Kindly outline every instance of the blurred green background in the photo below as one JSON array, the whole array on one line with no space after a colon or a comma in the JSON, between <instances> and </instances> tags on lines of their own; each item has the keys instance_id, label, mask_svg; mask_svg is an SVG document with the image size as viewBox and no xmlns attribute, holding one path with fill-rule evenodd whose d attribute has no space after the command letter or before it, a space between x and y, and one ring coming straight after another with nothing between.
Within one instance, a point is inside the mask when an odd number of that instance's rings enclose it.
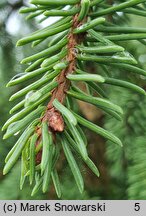
<instances>
[{"instance_id":1,"label":"blurred green background","mask_svg":"<svg viewBox=\"0 0 146 216\"><path fill-rule=\"evenodd\" d=\"M121 105L125 112L123 121L121 122L103 115L99 110L95 110L92 106L87 105L83 103L79 104L81 107L85 116L89 119L115 133L122 141L125 147L121 148L111 143L106 143L104 139L86 130L89 142L89 147L88 147L90 156L98 167L101 174L100 178L98 178L86 167L80 162L81 167L85 182L85 192L80 194L74 181L63 155L62 156L62 162L60 163L58 168L60 177L62 184L62 199L110 199L114 200L119 199L146 199L146 99L144 97L124 89L112 87L106 90L114 103ZM33 50L28 46L15 48L16 41L33 30L40 28L43 24L38 24L35 20L25 21L25 17L18 14L18 11L25 1L17 0L1 0L0 3L0 125L1 127L9 117L9 110L16 102L9 102L8 100L11 94L22 87L21 85L15 87L7 88L5 87L7 82L16 74L24 71L24 66L19 63L24 56L28 56L33 52L41 50L43 45L39 46ZM2 171L4 164L4 160L6 155L15 142L15 137L7 140L2 140L2 134L1 132L0 153L0 199L57 199L53 186L50 188L50 192L46 195L40 193L34 197L30 196L31 190L27 182L21 192L19 189L20 167L19 161L9 174L5 176L2 175ZM123 46L138 59L142 67L146 69L146 45L133 41L121 43ZM119 73L115 68L116 76L124 79L131 80L138 83L146 89L146 81L144 77L139 78L139 77L125 71L119 74ZM126 18L131 21L130 25L144 27L145 23L145 19L140 17L130 16Z\"/></svg>"}]
</instances>

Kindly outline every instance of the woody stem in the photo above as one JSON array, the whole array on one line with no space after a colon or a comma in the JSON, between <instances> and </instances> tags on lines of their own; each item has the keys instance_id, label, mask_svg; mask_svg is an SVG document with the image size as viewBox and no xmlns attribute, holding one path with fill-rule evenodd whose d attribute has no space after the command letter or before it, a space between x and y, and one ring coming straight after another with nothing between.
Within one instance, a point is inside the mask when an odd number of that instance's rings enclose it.
<instances>
[{"instance_id":1,"label":"woody stem","mask_svg":"<svg viewBox=\"0 0 146 216\"><path fill-rule=\"evenodd\" d=\"M63 104L65 99L67 90L70 88L70 82L66 77L67 75L72 73L75 71L76 63L76 57L75 48L77 44L81 43L84 37L84 34L78 34L78 35L73 33L73 30L82 24L82 23L78 21L78 14L76 14L73 18L73 24L70 32L68 36L69 41L67 45L68 51L68 53L66 57L67 62L69 62L68 66L64 69L61 72L56 79L57 83L58 81L58 86L52 91L52 95L50 100L47 106L47 110L43 118L42 117L42 121L48 121L48 124L51 131L58 132L62 132L64 129L64 121L60 112L56 110L53 104L54 99L56 99L61 103Z\"/></svg>"}]
</instances>

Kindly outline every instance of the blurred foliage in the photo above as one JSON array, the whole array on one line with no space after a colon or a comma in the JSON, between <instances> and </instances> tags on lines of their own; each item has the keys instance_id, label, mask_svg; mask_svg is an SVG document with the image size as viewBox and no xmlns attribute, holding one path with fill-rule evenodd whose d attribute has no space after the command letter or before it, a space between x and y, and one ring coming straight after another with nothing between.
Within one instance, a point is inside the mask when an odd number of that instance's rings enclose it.
<instances>
[{"instance_id":1,"label":"blurred foliage","mask_svg":"<svg viewBox=\"0 0 146 216\"><path fill-rule=\"evenodd\" d=\"M124 147L122 148L112 145L109 143L105 144L105 141L91 133L87 134L89 139L89 145L91 157L100 169L101 175L100 179L98 179L85 167L81 164L86 181L85 191L81 196L72 178L73 178L62 156L62 163L59 168L59 175L61 175L63 184L62 189L63 192L62 199L146 199L146 133L144 132L146 127L146 99L143 97L120 88L113 88L110 93L108 88L107 91L113 102L118 102L123 108L125 112L124 120L121 123L111 118L106 117L106 122L105 127L116 134L124 142ZM2 126L8 117L8 112L13 105L12 103L8 102L9 96L16 90L15 88L7 89L5 86L9 79L24 69L19 63L22 58L31 54L31 50L26 46L22 48L15 48L15 44L18 39L34 29L40 28L34 21L25 22L19 14L17 18L23 27L23 31L19 27L16 34L12 34L10 29L14 27L10 25L10 21L16 14L21 6L28 1L12 0L1 0L0 5L0 90L1 94L0 101L0 126ZM31 199L30 194L29 187L27 187L27 183L22 191L19 190L19 182L20 164L18 163L8 175L4 177L2 175L2 171L4 163L4 159L7 153L12 146L14 141L11 137L11 143L9 140L3 141L2 138L2 134L0 134L1 143L0 144L0 199ZM129 49L130 52L135 56L140 56L139 62L146 70L146 63L145 59L146 55L146 47L138 42L134 42L127 43L123 41L122 45ZM115 19L121 24L129 21L131 17L133 23L140 27L145 22L144 18L135 19L134 15L124 17L116 15ZM52 186L49 194L44 195L40 194L32 199L57 199L53 188ZM136 79L140 82L138 78L130 73L123 72L123 77L128 80L130 79L134 80ZM105 119L102 114L97 115L94 119L102 126ZM119 72L115 69L114 73L119 77ZM145 80L143 79L142 85L144 86ZM92 108L88 115L92 113Z\"/></svg>"},{"instance_id":2,"label":"blurred foliage","mask_svg":"<svg viewBox=\"0 0 146 216\"><path fill-rule=\"evenodd\" d=\"M111 96L116 102L119 98L123 98L119 102L124 109L125 113L123 122L115 122L112 118L112 121L110 118L106 124L106 128L110 129L119 136L122 140L124 145L122 149L120 149L116 146L113 146L108 143L107 145L106 154L108 162L108 166L110 171L112 186L112 191L113 189L115 199L146 199L146 190L145 186L146 182L146 133L144 132L146 127L146 121L145 123L146 114L145 110L146 100L145 98L135 94L131 94L130 92L123 90L119 90L115 92L111 92Z\"/></svg>"},{"instance_id":3,"label":"blurred foliage","mask_svg":"<svg viewBox=\"0 0 146 216\"><path fill-rule=\"evenodd\" d=\"M124 147L121 149L108 143L107 142L106 149L106 155L109 173L110 175L111 187L112 199L146 199L146 141L146 135L145 131L146 125L145 118L146 120L146 112L145 108L146 104L146 98L137 94L133 94L133 93L127 90L119 88L113 88L109 95L113 102L117 102L118 100L119 105L123 108L124 112L124 118L122 122L115 121L114 119L106 118L105 122L105 128L110 130L116 134L122 140ZM127 47L132 54L137 57L139 56L139 64L146 70L146 64L145 57L146 47L138 42L133 41L129 43ZM141 81L136 77L126 71L123 70L123 77L126 79L135 79L146 89L145 81L145 77L141 77L142 79ZM144 23L144 18L139 17L135 20L135 16L130 16L132 21L131 23L133 26L136 25L141 27ZM137 47L137 49L134 48ZM118 77L118 71L117 74Z\"/></svg>"}]
</instances>

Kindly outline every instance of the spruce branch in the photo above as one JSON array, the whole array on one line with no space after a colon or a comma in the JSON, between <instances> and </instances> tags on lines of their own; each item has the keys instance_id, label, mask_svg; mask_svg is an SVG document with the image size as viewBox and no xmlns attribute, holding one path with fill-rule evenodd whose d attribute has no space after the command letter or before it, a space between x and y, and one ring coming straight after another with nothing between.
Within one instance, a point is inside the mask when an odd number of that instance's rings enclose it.
<instances>
[{"instance_id":1,"label":"spruce branch","mask_svg":"<svg viewBox=\"0 0 146 216\"><path fill-rule=\"evenodd\" d=\"M23 38L17 42L17 46L22 46L26 44L32 43L32 47L36 46L52 36L48 46L43 50L25 58L20 62L23 64L30 64L24 73L20 73L12 78L6 86L13 86L33 78L37 78L37 80L28 85L11 96L10 101L23 97L22 101L15 105L10 111L10 113L15 113L5 124L2 129L6 131L4 138L5 139L15 134L19 133L20 137L6 157L6 164L4 168L4 174L8 173L21 155L21 173L20 188L22 188L26 177L29 177L30 184L34 186L32 193L33 196L41 188L44 193L48 190L52 179L58 197L61 197L61 192L59 178L56 167L59 160L60 152L63 150L80 192L83 192L84 185L82 176L76 160L76 155L79 155L92 171L99 177L99 171L95 165L88 156L87 143L86 137L80 125L84 126L118 145L122 146L122 142L114 135L110 132L94 124L77 114L72 105L71 101L80 100L94 105L101 110L119 120L121 120L123 115L123 110L109 99L104 89L104 85L111 85L123 87L139 93L145 96L145 91L138 86L128 81L113 78L107 67L122 69L125 68L127 71L146 76L145 71L137 66L138 62L122 45L115 43L124 40L140 40L146 38L146 28L138 28L120 27L112 22L113 14L120 10L124 14L129 12L137 14L141 14L131 8L146 1L130 0L113 6L111 1L91 0L65 0L61 1L57 0L52 1L48 0L31 0L30 2L35 6L22 8L20 12L25 14L30 13L27 17L27 19L33 18L43 14L43 20L53 16L62 16L58 21ZM87 66L88 63L94 66L96 73L91 74ZM85 83L88 91L83 92L80 86L81 81ZM107 76L101 75L103 70ZM110 14L112 19L108 20Z\"/></svg>"}]
</instances>

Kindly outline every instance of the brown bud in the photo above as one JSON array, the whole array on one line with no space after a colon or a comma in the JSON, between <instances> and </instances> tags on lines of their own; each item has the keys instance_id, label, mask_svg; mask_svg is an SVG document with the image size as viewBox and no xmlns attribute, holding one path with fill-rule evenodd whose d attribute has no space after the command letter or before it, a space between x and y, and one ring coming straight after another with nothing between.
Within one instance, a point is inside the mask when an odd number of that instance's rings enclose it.
<instances>
[{"instance_id":1,"label":"brown bud","mask_svg":"<svg viewBox=\"0 0 146 216\"><path fill-rule=\"evenodd\" d=\"M64 121L60 113L56 111L52 112L52 114L49 119L49 125L53 131L58 132L56 131L61 132L64 130Z\"/></svg>"}]
</instances>

